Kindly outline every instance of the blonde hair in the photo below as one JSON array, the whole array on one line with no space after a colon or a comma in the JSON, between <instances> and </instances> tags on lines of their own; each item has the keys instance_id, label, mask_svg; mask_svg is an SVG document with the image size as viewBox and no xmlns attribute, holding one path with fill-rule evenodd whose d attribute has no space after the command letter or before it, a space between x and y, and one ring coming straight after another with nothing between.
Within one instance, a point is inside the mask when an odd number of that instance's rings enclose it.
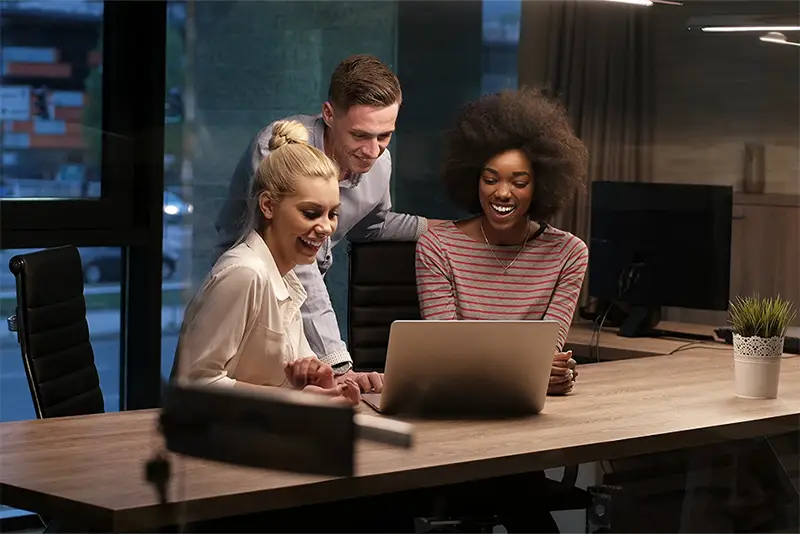
<instances>
[{"instance_id":1,"label":"blonde hair","mask_svg":"<svg viewBox=\"0 0 800 534\"><path fill-rule=\"evenodd\" d=\"M300 122L283 120L274 123L268 145L270 152L260 163L251 185L249 200L249 223L244 228L242 240L253 228L261 232L267 223L259 207L259 198L265 193L273 203L277 203L287 196L295 193L297 180L303 178L338 179L340 171L338 165L320 150L308 144L308 133L306 127Z\"/></svg>"}]
</instances>

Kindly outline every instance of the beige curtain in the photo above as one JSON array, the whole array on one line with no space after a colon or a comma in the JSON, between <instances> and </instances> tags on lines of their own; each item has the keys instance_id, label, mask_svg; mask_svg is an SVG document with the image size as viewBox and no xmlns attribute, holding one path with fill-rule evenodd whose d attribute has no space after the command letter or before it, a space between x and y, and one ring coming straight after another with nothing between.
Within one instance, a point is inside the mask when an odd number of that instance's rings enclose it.
<instances>
[{"instance_id":1,"label":"beige curtain","mask_svg":"<svg viewBox=\"0 0 800 534\"><path fill-rule=\"evenodd\" d=\"M553 222L556 226L572 232L588 242L589 229L590 181L651 181L652 108L651 95L651 49L648 32L649 14L647 8L607 2L571 0L529 0L522 2L522 10L519 55L519 82L521 86L539 87L561 100L568 110L578 135L587 145L590 155L589 171L585 189Z\"/></svg>"}]
</instances>

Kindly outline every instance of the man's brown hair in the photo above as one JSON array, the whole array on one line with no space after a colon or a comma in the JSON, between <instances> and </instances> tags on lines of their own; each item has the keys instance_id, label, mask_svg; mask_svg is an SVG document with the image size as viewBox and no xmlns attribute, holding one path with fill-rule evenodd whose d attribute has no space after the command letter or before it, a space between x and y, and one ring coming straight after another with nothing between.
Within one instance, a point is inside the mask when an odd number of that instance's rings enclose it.
<instances>
[{"instance_id":1,"label":"man's brown hair","mask_svg":"<svg viewBox=\"0 0 800 534\"><path fill-rule=\"evenodd\" d=\"M375 56L363 54L351 56L340 62L332 74L329 87L328 96L329 101L338 109L346 111L355 105L364 105L376 107L386 107L402 101L402 92L398 78L389 68Z\"/></svg>"}]
</instances>

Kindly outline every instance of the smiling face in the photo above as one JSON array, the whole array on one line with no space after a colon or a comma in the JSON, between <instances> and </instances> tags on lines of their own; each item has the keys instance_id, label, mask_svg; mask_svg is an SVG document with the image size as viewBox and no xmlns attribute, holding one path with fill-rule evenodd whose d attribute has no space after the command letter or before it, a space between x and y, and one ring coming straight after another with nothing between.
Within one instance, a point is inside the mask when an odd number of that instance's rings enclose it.
<instances>
[{"instance_id":1,"label":"smiling face","mask_svg":"<svg viewBox=\"0 0 800 534\"><path fill-rule=\"evenodd\" d=\"M504 232L518 228L528 224L528 212L534 195L533 171L527 157L519 150L512 150L496 155L486 163L482 171L479 183L479 200L487 221L491 228L497 232Z\"/></svg>"},{"instance_id":2,"label":"smiling face","mask_svg":"<svg viewBox=\"0 0 800 534\"><path fill-rule=\"evenodd\" d=\"M375 107L363 105L355 105L344 111L337 108L327 101L323 106L323 117L328 127L325 141L326 151L339 165L343 174L348 173L362 174L368 172L382 153L386 150L394 131L399 108L398 103L385 107Z\"/></svg>"},{"instance_id":3,"label":"smiling face","mask_svg":"<svg viewBox=\"0 0 800 534\"><path fill-rule=\"evenodd\" d=\"M282 275L292 269L298 264L310 264L315 261L318 250L335 231L338 223L339 197L338 183L335 179L315 178L299 178L292 193L274 204L265 193L259 199L260 209L269 223L266 233L266 242Z\"/></svg>"}]
</instances>

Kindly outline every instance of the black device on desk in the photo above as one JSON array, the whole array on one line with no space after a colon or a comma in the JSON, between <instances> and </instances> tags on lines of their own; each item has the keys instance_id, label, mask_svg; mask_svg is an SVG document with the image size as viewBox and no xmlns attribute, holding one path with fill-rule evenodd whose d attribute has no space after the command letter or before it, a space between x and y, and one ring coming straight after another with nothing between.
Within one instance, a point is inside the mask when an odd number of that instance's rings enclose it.
<instances>
[{"instance_id":1,"label":"black device on desk","mask_svg":"<svg viewBox=\"0 0 800 534\"><path fill-rule=\"evenodd\" d=\"M331 476L353 476L355 464L355 444L357 439L365 439L404 448L411 448L413 427L409 423L359 414L350 406L336 405L327 397L283 388L266 388L258 393L215 386L170 383L163 384L163 404L159 418L159 430L164 439L164 449L145 465L145 477L155 488L163 504L167 502L167 486L172 474L167 452L243 466Z\"/></svg>"},{"instance_id":2,"label":"black device on desk","mask_svg":"<svg viewBox=\"0 0 800 534\"><path fill-rule=\"evenodd\" d=\"M707 337L662 331L655 328L661 318L661 306L727 311L729 298L733 189L728 186L627 182L593 182L592 189L591 227L589 274L589 294L604 303L605 309L599 312L609 318L608 326L620 326L619 335L629 337L666 335L703 340Z\"/></svg>"}]
</instances>

